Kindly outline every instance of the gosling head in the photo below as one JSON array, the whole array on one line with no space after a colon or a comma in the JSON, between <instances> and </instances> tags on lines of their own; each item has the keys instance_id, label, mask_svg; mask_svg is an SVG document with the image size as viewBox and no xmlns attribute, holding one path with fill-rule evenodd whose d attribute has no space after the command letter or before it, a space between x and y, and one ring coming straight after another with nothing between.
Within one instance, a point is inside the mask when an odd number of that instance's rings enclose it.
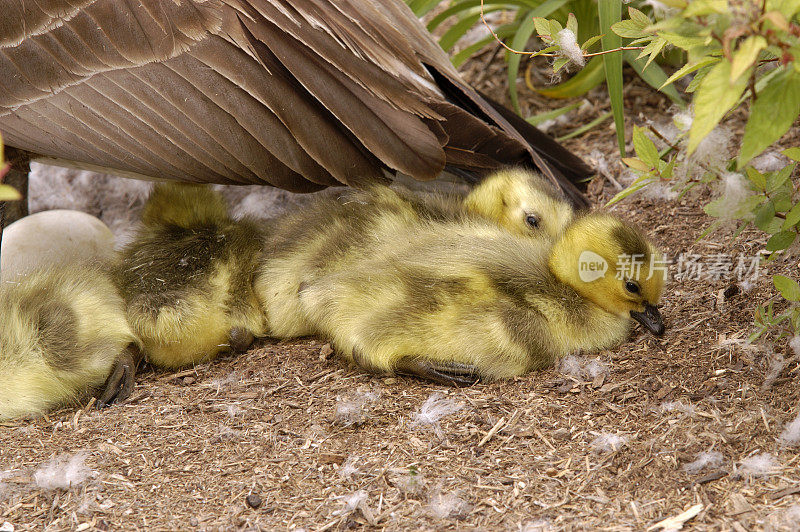
<instances>
[{"instance_id":1,"label":"gosling head","mask_svg":"<svg viewBox=\"0 0 800 532\"><path fill-rule=\"evenodd\" d=\"M664 325L657 306L662 293L666 271L664 257L644 235L641 231L616 217L605 214L589 214L576 219L567 229L553 247L550 259L550 269L561 281L570 285L583 296L610 313L635 319L652 333L659 336L664 333Z\"/></svg>"},{"instance_id":2,"label":"gosling head","mask_svg":"<svg viewBox=\"0 0 800 532\"><path fill-rule=\"evenodd\" d=\"M500 170L488 176L472 190L465 200L465 207L470 212L478 214L495 222L514 233L524 235L535 235L543 232L553 238L557 238L573 217L573 209L555 188L541 176L527 169L518 167Z\"/></svg>"}]
</instances>

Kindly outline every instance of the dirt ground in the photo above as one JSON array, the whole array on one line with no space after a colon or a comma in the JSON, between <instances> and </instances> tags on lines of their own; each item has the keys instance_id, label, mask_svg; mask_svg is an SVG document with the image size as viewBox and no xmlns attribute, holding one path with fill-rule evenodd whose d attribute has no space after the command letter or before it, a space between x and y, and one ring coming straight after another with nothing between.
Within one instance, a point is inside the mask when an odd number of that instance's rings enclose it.
<instances>
[{"instance_id":1,"label":"dirt ground","mask_svg":"<svg viewBox=\"0 0 800 532\"><path fill-rule=\"evenodd\" d=\"M670 280L661 308L669 330L661 339L637 329L623 346L510 381L452 389L407 378L376 377L343 365L324 343L311 339L289 343L259 342L250 352L177 372L143 370L131 401L106 410L64 409L37 420L0 424L0 530L233 530L339 530L355 528L398 530L649 530L671 528L657 523L691 509L695 514L684 526L698 530L800 530L800 464L796 449L782 444L778 436L798 412L800 364L784 338L748 346L741 343L752 331L755 304L774 295L767 272L797 272L797 255L764 267L754 287L726 298L732 280ZM767 241L760 233L746 231L730 244L733 232L728 228L696 241L709 221L701 209L709 194L699 193L674 202L636 198L622 203L613 210L644 228L672 257L683 253L755 255ZM625 93L630 121L665 118L670 103L631 78ZM487 52L468 65L466 75L481 88L506 101L503 64ZM584 156L596 149L608 156L614 176L619 174L610 121L566 145ZM75 457L78 465L67 473L80 481L67 490L39 488L42 464L54 457ZM439 404L464 406L431 425L416 415L432 394L440 394ZM523 105L532 112L557 105L523 89ZM602 180L592 185L593 198L599 205L614 195L613 185ZM608 108L601 91L589 96L591 114ZM695 461L700 453L709 453L706 468ZM570 129L567 124L551 131L560 135Z\"/></svg>"}]
</instances>

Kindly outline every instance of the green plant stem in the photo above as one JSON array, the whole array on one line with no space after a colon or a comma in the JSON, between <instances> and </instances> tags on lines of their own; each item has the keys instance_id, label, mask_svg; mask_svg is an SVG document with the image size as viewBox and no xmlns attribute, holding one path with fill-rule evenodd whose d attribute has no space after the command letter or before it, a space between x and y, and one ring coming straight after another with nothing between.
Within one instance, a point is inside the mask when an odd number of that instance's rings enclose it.
<instances>
[{"instance_id":1,"label":"green plant stem","mask_svg":"<svg viewBox=\"0 0 800 532\"><path fill-rule=\"evenodd\" d=\"M621 156L625 156L624 106L623 93L622 62L623 58L621 54L604 55L603 60L606 77L606 82L616 129L618 145ZM617 0L598 0L598 11L600 23L600 31L602 35L601 44L603 50L613 50L622 46L622 38L611 31L611 26L621 20L621 2Z\"/></svg>"}]
</instances>

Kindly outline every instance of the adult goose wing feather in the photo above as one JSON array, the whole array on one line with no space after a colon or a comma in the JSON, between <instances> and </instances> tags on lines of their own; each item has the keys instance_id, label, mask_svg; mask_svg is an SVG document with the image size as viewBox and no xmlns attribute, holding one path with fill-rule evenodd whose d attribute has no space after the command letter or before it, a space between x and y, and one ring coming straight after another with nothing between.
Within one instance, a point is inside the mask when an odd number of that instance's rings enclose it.
<instances>
[{"instance_id":1,"label":"adult goose wing feather","mask_svg":"<svg viewBox=\"0 0 800 532\"><path fill-rule=\"evenodd\" d=\"M311 191L338 184L359 185L386 179L386 171L401 171L419 179L434 179L445 167L476 177L504 165L528 164L559 185L578 206L586 202L573 183L591 172L577 157L478 94L462 80L443 52L402 0L181 0L0 0L0 129L9 145L64 164L135 177L211 183L268 184L294 191Z\"/></svg>"}]
</instances>

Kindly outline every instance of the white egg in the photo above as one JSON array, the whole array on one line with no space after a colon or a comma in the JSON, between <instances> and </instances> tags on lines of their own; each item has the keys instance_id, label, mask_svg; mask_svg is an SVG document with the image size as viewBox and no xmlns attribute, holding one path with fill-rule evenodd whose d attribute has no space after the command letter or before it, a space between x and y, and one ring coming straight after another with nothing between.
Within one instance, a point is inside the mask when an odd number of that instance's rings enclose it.
<instances>
[{"instance_id":1,"label":"white egg","mask_svg":"<svg viewBox=\"0 0 800 532\"><path fill-rule=\"evenodd\" d=\"M0 255L0 278L4 282L37 267L88 261L108 261L114 256L114 236L108 227L99 219L83 212L70 210L49 210L30 215L11 224L3 231Z\"/></svg>"}]
</instances>

